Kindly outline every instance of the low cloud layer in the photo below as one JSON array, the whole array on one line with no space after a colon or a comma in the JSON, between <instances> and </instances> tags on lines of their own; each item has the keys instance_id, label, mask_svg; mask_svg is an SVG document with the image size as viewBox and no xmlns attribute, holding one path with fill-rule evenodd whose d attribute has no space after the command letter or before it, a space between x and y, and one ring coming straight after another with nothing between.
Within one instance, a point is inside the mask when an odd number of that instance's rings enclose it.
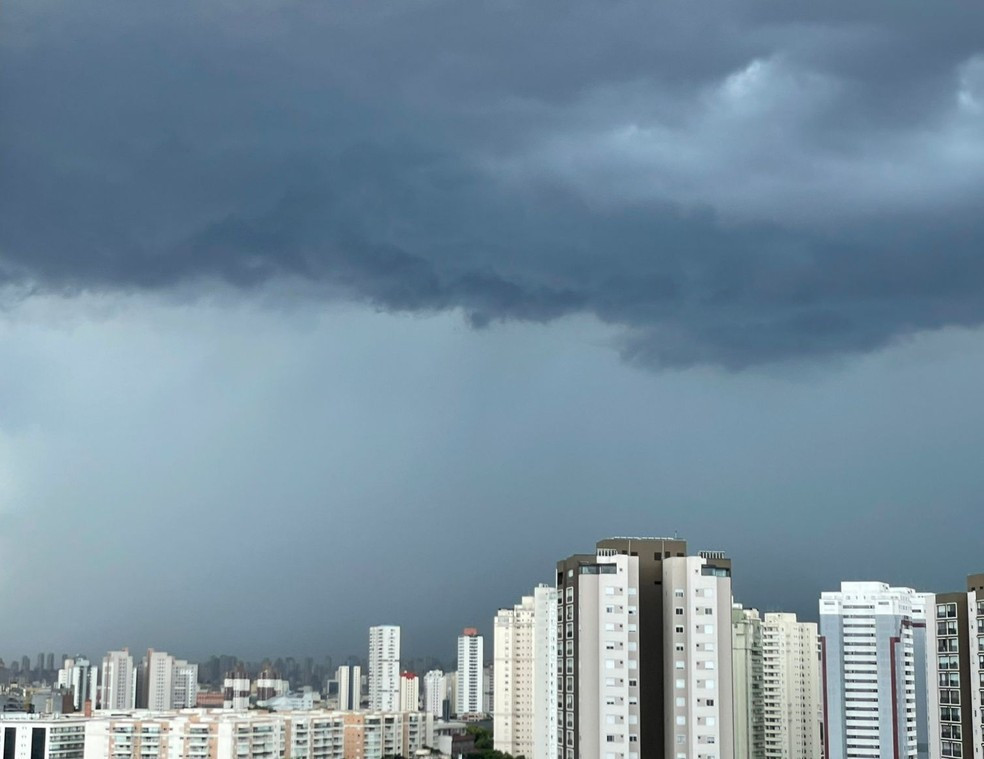
<instances>
[{"instance_id":1,"label":"low cloud layer","mask_svg":"<svg viewBox=\"0 0 984 759\"><path fill-rule=\"evenodd\" d=\"M921 330L984 322L984 51L979 38L984 9L955 4L839 3L550 3L426 1L402 4L225 2L160 4L101 0L82 9L46 0L12 0L0 20L0 281L46 292L165 290L214 278L248 290L273 280L297 280L318 297L345 297L401 313L461 309L475 326L508 320L546 321L585 312L622 328L625 357L652 366L719 365L732 368L869 351Z\"/></svg>"}]
</instances>

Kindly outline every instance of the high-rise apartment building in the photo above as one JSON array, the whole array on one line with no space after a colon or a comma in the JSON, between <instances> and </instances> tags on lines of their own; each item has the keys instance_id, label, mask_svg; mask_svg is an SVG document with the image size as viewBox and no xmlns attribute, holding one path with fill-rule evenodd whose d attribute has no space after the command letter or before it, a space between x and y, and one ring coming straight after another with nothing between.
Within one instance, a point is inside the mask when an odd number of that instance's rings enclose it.
<instances>
[{"instance_id":1,"label":"high-rise apartment building","mask_svg":"<svg viewBox=\"0 0 984 759\"><path fill-rule=\"evenodd\" d=\"M663 636L663 558L686 556L686 541L660 538L614 538L598 542L595 554L576 554L557 562L558 618L558 757L565 759L594 759L611 755L625 759L662 755L664 747Z\"/></svg>"},{"instance_id":2,"label":"high-rise apartment building","mask_svg":"<svg viewBox=\"0 0 984 759\"><path fill-rule=\"evenodd\" d=\"M0 756L10 759L235 759L384 759L395 756L411 757L436 743L433 716L420 712L405 713L318 711L268 713L263 711L235 712L197 710L181 712L152 713L144 711L125 713L99 712L89 719L76 715L42 718L36 715L0 713Z\"/></svg>"},{"instance_id":3,"label":"high-rise apartment building","mask_svg":"<svg viewBox=\"0 0 984 759\"><path fill-rule=\"evenodd\" d=\"M174 665L172 705L174 709L192 708L196 706L198 693L198 664L175 658Z\"/></svg>"},{"instance_id":4,"label":"high-rise apartment building","mask_svg":"<svg viewBox=\"0 0 984 759\"><path fill-rule=\"evenodd\" d=\"M453 714L457 708L458 698L458 678L457 671L445 673L446 697L449 714Z\"/></svg>"},{"instance_id":5,"label":"high-rise apartment building","mask_svg":"<svg viewBox=\"0 0 984 759\"><path fill-rule=\"evenodd\" d=\"M241 665L225 675L223 686L223 709L240 712L249 710L251 690L251 683L249 675Z\"/></svg>"},{"instance_id":6,"label":"high-rise apartment building","mask_svg":"<svg viewBox=\"0 0 984 759\"><path fill-rule=\"evenodd\" d=\"M265 702L289 694L289 682L281 677L276 671L269 667L265 667L259 674L256 680L256 694L257 702Z\"/></svg>"},{"instance_id":7,"label":"high-rise apartment building","mask_svg":"<svg viewBox=\"0 0 984 759\"><path fill-rule=\"evenodd\" d=\"M494 667L494 663L490 662L484 665L482 672L482 712L491 716L494 706L494 690L495 686Z\"/></svg>"},{"instance_id":8,"label":"high-rise apartment building","mask_svg":"<svg viewBox=\"0 0 984 759\"><path fill-rule=\"evenodd\" d=\"M85 707L86 702L93 703L98 687L98 667L93 667L87 658L83 656L78 656L74 658L65 658L63 668L58 671L57 680L59 687L72 690L73 696L73 706L76 711L82 711Z\"/></svg>"},{"instance_id":9,"label":"high-rise apartment building","mask_svg":"<svg viewBox=\"0 0 984 759\"><path fill-rule=\"evenodd\" d=\"M732 613L732 640L733 662L735 759L764 759L763 644L762 621L758 611L754 609L745 609L739 604L735 604Z\"/></svg>"},{"instance_id":10,"label":"high-rise apartment building","mask_svg":"<svg viewBox=\"0 0 984 759\"><path fill-rule=\"evenodd\" d=\"M417 711L420 709L420 703L419 678L415 673L407 671L401 674L400 683L400 711L404 712Z\"/></svg>"},{"instance_id":11,"label":"high-rise apartment building","mask_svg":"<svg viewBox=\"0 0 984 759\"><path fill-rule=\"evenodd\" d=\"M430 670L425 674L423 683L424 691L424 699L423 710L437 718L443 718L449 716L446 708L447 700L447 683L445 673L440 670Z\"/></svg>"},{"instance_id":12,"label":"high-rise apartment building","mask_svg":"<svg viewBox=\"0 0 984 759\"><path fill-rule=\"evenodd\" d=\"M462 635L458 637L457 682L457 690L456 713L458 717L479 715L483 714L483 680L484 652L483 639L476 628L465 628Z\"/></svg>"},{"instance_id":13,"label":"high-rise apartment building","mask_svg":"<svg viewBox=\"0 0 984 759\"><path fill-rule=\"evenodd\" d=\"M84 759L85 723L82 719L48 718L39 718L35 715L17 714L1 714L0 719L0 755L6 759Z\"/></svg>"},{"instance_id":14,"label":"high-rise apartment building","mask_svg":"<svg viewBox=\"0 0 984 759\"><path fill-rule=\"evenodd\" d=\"M493 732L495 749L514 756L524 756L528 759L555 759L557 737L557 638L558 590L542 584L512 608L499 610L494 622L493 715L494 727Z\"/></svg>"},{"instance_id":15,"label":"high-rise apartment building","mask_svg":"<svg viewBox=\"0 0 984 759\"><path fill-rule=\"evenodd\" d=\"M984 584L984 574L968 576L966 592L943 593L931 597L928 608L930 618L927 622L928 752L930 759L941 759L945 757L961 757L965 759L984 759L984 712L981 707L984 696Z\"/></svg>"},{"instance_id":16,"label":"high-rise apartment building","mask_svg":"<svg viewBox=\"0 0 984 759\"><path fill-rule=\"evenodd\" d=\"M908 588L897 588L878 582L842 582L840 591L822 593L820 601L820 631L827 759L895 759L925 755L926 739L926 604L931 597Z\"/></svg>"},{"instance_id":17,"label":"high-rise apartment building","mask_svg":"<svg viewBox=\"0 0 984 759\"><path fill-rule=\"evenodd\" d=\"M393 625L381 625L370 627L368 684L369 694L369 709L376 711L387 711L394 712L399 710L400 688L400 627Z\"/></svg>"},{"instance_id":18,"label":"high-rise apartment building","mask_svg":"<svg viewBox=\"0 0 984 759\"><path fill-rule=\"evenodd\" d=\"M338 709L343 710L357 710L361 708L362 700L362 676L361 665L345 665L338 668L336 672L336 679L338 690Z\"/></svg>"},{"instance_id":19,"label":"high-rise apartment building","mask_svg":"<svg viewBox=\"0 0 984 759\"><path fill-rule=\"evenodd\" d=\"M117 651L111 651L104 657L102 666L100 696L98 700L99 708L105 710L120 710L131 709L135 707L136 684L136 673L133 659L127 648Z\"/></svg>"},{"instance_id":20,"label":"high-rise apartment building","mask_svg":"<svg viewBox=\"0 0 984 759\"><path fill-rule=\"evenodd\" d=\"M732 619L731 562L721 552L702 552L697 556L663 558L664 669L665 737L664 756L685 759L696 757L703 759L729 758L734 756Z\"/></svg>"},{"instance_id":21,"label":"high-rise apartment building","mask_svg":"<svg viewBox=\"0 0 984 759\"><path fill-rule=\"evenodd\" d=\"M792 613L765 613L762 625L764 750L766 759L822 759L822 718L818 629L816 623L800 622Z\"/></svg>"}]
</instances>

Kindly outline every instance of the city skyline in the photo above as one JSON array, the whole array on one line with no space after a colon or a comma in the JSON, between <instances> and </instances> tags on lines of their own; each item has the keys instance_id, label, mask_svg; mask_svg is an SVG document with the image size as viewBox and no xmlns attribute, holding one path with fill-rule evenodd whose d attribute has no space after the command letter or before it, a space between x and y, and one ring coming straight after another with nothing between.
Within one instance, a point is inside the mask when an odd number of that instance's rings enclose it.
<instances>
[{"instance_id":1,"label":"city skyline","mask_svg":"<svg viewBox=\"0 0 984 759\"><path fill-rule=\"evenodd\" d=\"M259 667L266 661L293 659L297 663L309 658L318 663L330 660L336 668L354 658L367 666L370 658L363 639L361 649L358 641L350 650L339 647L314 650L292 651L252 649L245 651L233 651L229 645L210 651L199 651L194 645L183 648L179 653L190 661L201 663L211 658L226 656ZM796 604L787 607L773 600L763 599L761 592L752 594L758 601L735 594L735 602L765 613L778 612L796 614L802 622L818 623L819 619L816 599L824 589L820 588L813 597L805 593ZM446 631L430 651L425 642L403 653L400 660L425 662L433 659L446 666L454 662L459 636L453 631ZM73 657L79 655L94 657L93 661L114 650L111 646L65 647L61 654L48 651L49 646L36 641L47 657L53 654L54 671L61 667L62 661L58 656ZM942 593L950 586L959 585L962 579L976 572L976 567L971 566L965 571L955 573L950 585L933 586L900 582L890 579L892 585L912 588L918 592L931 594ZM0 653L0 660L20 667L23 660L30 660L30 671L36 671L36 654L29 654L27 648L20 649L1 641L4 648ZM475 628L490 641L495 624L495 612L512 607L508 602L493 607L494 614L474 618L467 626ZM168 649L168 644L153 639L150 645L134 646L123 639L121 647L137 653L150 649ZM407 639L406 631L410 630L412 640L422 640L424 636L414 635L412 629L400 622L400 635L403 642ZM867 582L863 578L853 577L836 582ZM886 575L875 570L874 576L885 579ZM367 624L362 630L362 638L372 625ZM529 589L520 588L519 596L529 593ZM486 649L486 661L491 661L491 651ZM530 588L543 581L535 578ZM414 670L421 677L426 672Z\"/></svg>"},{"instance_id":2,"label":"city skyline","mask_svg":"<svg viewBox=\"0 0 984 759\"><path fill-rule=\"evenodd\" d=\"M362 656L369 625L400 624L406 652L452 660L456 631L475 626L490 641L493 614L552 578L554 560L605 535L678 534L735 560L734 597L748 607L818 619L814 599L846 578L877 578L928 592L962 587L962 573L980 572L980 540L972 529L983 505L984 351L984 58L979 39L984 7L963 4L809 3L715 0L697 4L571 0L562 13L542 2L301 3L211 0L187 6L136 0L97 0L84 4L6 0L0 22L0 650L34 657L37 649L101 658L108 650L160 648L192 662L224 651L251 660L274 654ZM931 544L946 546L948 564L917 560Z\"/></svg>"}]
</instances>

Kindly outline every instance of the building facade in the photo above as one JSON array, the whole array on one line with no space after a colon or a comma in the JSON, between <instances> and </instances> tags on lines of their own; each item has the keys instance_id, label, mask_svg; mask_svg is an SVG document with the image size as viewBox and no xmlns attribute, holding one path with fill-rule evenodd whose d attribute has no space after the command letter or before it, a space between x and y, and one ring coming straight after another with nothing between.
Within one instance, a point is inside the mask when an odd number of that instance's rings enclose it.
<instances>
[{"instance_id":1,"label":"building facade","mask_svg":"<svg viewBox=\"0 0 984 759\"><path fill-rule=\"evenodd\" d=\"M111 651L104 657L101 674L101 685L97 708L114 710L127 709L135 708L136 687L136 674L133 658L125 647L119 651Z\"/></svg>"},{"instance_id":2,"label":"building facade","mask_svg":"<svg viewBox=\"0 0 984 759\"><path fill-rule=\"evenodd\" d=\"M666 538L613 538L599 541L594 554L576 554L557 562L556 587L558 591L558 709L557 756L566 759L637 759L641 756L659 756L664 749L663 634L663 560L672 556L686 556L686 541ZM608 731L609 717L618 731Z\"/></svg>"},{"instance_id":3,"label":"building facade","mask_svg":"<svg viewBox=\"0 0 984 759\"><path fill-rule=\"evenodd\" d=\"M73 706L76 711L82 711L88 701L90 705L94 701L98 686L98 667L93 667L88 659L82 655L77 657L64 659L63 667L57 673L57 683L60 688L71 689Z\"/></svg>"},{"instance_id":4,"label":"building facade","mask_svg":"<svg viewBox=\"0 0 984 759\"><path fill-rule=\"evenodd\" d=\"M465 628L458 640L456 713L459 717L484 715L483 700L483 682L484 650L483 639L476 628Z\"/></svg>"},{"instance_id":5,"label":"building facade","mask_svg":"<svg viewBox=\"0 0 984 759\"><path fill-rule=\"evenodd\" d=\"M735 604L732 611L732 630L735 752L736 759L764 759L765 753L764 742L763 655L763 634L762 621L758 611L754 609L745 609L739 604Z\"/></svg>"},{"instance_id":6,"label":"building facade","mask_svg":"<svg viewBox=\"0 0 984 759\"><path fill-rule=\"evenodd\" d=\"M369 709L376 711L395 712L399 710L400 687L400 627L393 625L382 625L370 627L368 684L369 696Z\"/></svg>"},{"instance_id":7,"label":"building facade","mask_svg":"<svg viewBox=\"0 0 984 759\"><path fill-rule=\"evenodd\" d=\"M240 712L248 710L250 705L251 683L249 676L241 667L225 675L223 686L223 709Z\"/></svg>"},{"instance_id":8,"label":"building facade","mask_svg":"<svg viewBox=\"0 0 984 759\"><path fill-rule=\"evenodd\" d=\"M444 718L449 716L447 705L447 683L445 673L441 670L430 670L425 674L423 683L424 691L424 697L423 710L436 718Z\"/></svg>"},{"instance_id":9,"label":"building facade","mask_svg":"<svg viewBox=\"0 0 984 759\"><path fill-rule=\"evenodd\" d=\"M85 721L82 717L72 718L41 718L24 714L17 715L3 714L0 718L0 757L7 759L85 759Z\"/></svg>"},{"instance_id":10,"label":"building facade","mask_svg":"<svg viewBox=\"0 0 984 759\"><path fill-rule=\"evenodd\" d=\"M820 600L820 632L826 749L828 759L921 757L926 755L927 740L926 663L926 605L931 596L906 588L896 588L880 582L842 582L840 591L823 593Z\"/></svg>"},{"instance_id":11,"label":"building facade","mask_svg":"<svg viewBox=\"0 0 984 759\"><path fill-rule=\"evenodd\" d=\"M381 759L396 756L410 757L435 742L434 718L424 713L313 711L274 713L191 710L153 713L143 709L123 712L99 712L89 718L74 714L59 718L38 719L28 715L0 715L0 756L12 759Z\"/></svg>"},{"instance_id":12,"label":"building facade","mask_svg":"<svg viewBox=\"0 0 984 759\"><path fill-rule=\"evenodd\" d=\"M664 639L664 704L665 756L677 759L710 759L729 758L735 755L734 733L731 570L730 561L721 552L701 552L698 556L672 557L663 559Z\"/></svg>"},{"instance_id":13,"label":"building facade","mask_svg":"<svg viewBox=\"0 0 984 759\"><path fill-rule=\"evenodd\" d=\"M822 718L819 645L817 624L798 621L794 613L765 613L762 625L764 751L767 759L822 759Z\"/></svg>"},{"instance_id":14,"label":"building facade","mask_svg":"<svg viewBox=\"0 0 984 759\"><path fill-rule=\"evenodd\" d=\"M415 712L419 710L420 693L418 676L412 672L402 672L400 680L400 712Z\"/></svg>"},{"instance_id":15,"label":"building facade","mask_svg":"<svg viewBox=\"0 0 984 759\"><path fill-rule=\"evenodd\" d=\"M336 672L336 680L338 691L338 709L343 710L360 710L362 702L362 670L360 665L346 665L338 668Z\"/></svg>"},{"instance_id":16,"label":"building facade","mask_svg":"<svg viewBox=\"0 0 984 759\"><path fill-rule=\"evenodd\" d=\"M198 664L175 658L174 665L172 705L176 709L193 708L197 705L198 689Z\"/></svg>"},{"instance_id":17,"label":"building facade","mask_svg":"<svg viewBox=\"0 0 984 759\"><path fill-rule=\"evenodd\" d=\"M542 584L512 608L500 610L494 619L494 651L493 732L495 749L516 756L524 756L528 759L555 759L557 750L557 643L558 590Z\"/></svg>"},{"instance_id":18,"label":"building facade","mask_svg":"<svg viewBox=\"0 0 984 759\"><path fill-rule=\"evenodd\" d=\"M984 574L968 576L967 591L934 595L928 607L930 618L927 623L928 743L929 759L956 757L984 759L984 743L982 701L984 697L984 661Z\"/></svg>"}]
</instances>

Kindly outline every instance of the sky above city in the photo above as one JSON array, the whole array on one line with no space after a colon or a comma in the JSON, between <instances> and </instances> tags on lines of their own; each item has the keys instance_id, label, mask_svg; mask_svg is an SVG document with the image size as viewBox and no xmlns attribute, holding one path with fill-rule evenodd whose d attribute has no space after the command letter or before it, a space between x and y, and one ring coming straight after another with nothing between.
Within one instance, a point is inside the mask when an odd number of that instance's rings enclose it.
<instances>
[{"instance_id":1,"label":"sky above city","mask_svg":"<svg viewBox=\"0 0 984 759\"><path fill-rule=\"evenodd\" d=\"M815 617L818 593L846 579L875 579L937 591L961 588L965 574L984 570L979 526L984 487L984 5L955 3L590 0L366 1L6 0L0 13L0 656L154 646L183 656L364 654L369 624L402 624L407 653L451 658L459 627L490 629L494 612L552 576L553 562L610 535L674 535L733 556L736 600Z\"/></svg>"}]
</instances>

